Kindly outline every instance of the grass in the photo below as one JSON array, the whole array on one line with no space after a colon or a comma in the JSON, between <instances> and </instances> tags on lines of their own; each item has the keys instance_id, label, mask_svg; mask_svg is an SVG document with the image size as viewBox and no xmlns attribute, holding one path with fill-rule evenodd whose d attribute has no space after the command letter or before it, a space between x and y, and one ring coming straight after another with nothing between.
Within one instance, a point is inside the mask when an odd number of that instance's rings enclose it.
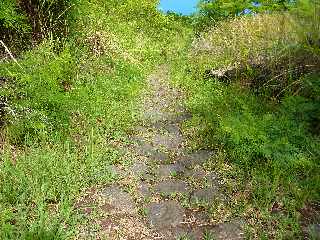
<instances>
[{"instance_id":1,"label":"grass","mask_svg":"<svg viewBox=\"0 0 320 240\"><path fill-rule=\"evenodd\" d=\"M163 16L156 9L157 1L111 1L107 4L97 0L76 0L59 21L62 27L68 27L64 34L46 34L46 38L30 50L24 52L17 58L18 64L7 59L2 61L0 66L1 86L1 106L0 211L0 239L67 239L77 235L77 225L83 221L73 205L84 189L117 181L109 167L123 158L116 148L118 143L126 140L127 135L138 119L140 94L146 90L145 78L158 65L163 63L172 64L171 80L186 92L188 108L194 117L184 124L184 132L189 138L190 147L194 149L208 148L216 151L215 157L205 165L207 170L219 172L233 201L208 210L217 222L242 217L247 223L247 237L266 239L300 238L303 233L303 217L299 210L319 201L319 160L320 156L319 125L319 50L314 43L317 36L317 20L310 15L305 21L288 14L263 14L253 17L243 17L221 22L215 27L194 37L189 20L172 15ZM207 70L236 67L236 74L226 81L206 76ZM11 1L12 16L6 15L5 21L6 28L17 24L27 31L26 18L18 15ZM291 74L302 62L305 67L311 63L312 69L305 68ZM10 51L18 45L9 46L10 40L4 39ZM14 38L15 34L7 29L5 35ZM53 22L47 18L43 31ZM280 20L283 27L274 28ZM139 213L146 215L142 208Z\"/></svg>"},{"instance_id":2,"label":"grass","mask_svg":"<svg viewBox=\"0 0 320 240\"><path fill-rule=\"evenodd\" d=\"M184 131L189 137L191 146L196 149L207 148L216 149L217 155L211 164L211 170L218 171L228 186L228 191L233 198L231 202L214 211L213 216L218 217L224 212L223 216L244 218L248 222L247 237L266 239L300 238L306 231L301 227L304 220L300 212L301 208L319 200L319 175L320 141L316 124L319 104L318 92L319 74L313 74L295 76L298 83L294 88L283 85L281 81L291 81L290 77L286 76L273 82L282 91L281 95L273 94L277 91L269 91L268 86L257 80L257 75L251 74L254 63L263 56L267 61L260 63L269 72L262 81L273 78L278 70L273 67L280 63L276 61L286 55L292 65L280 65L289 68L299 63L298 58L306 54L319 60L319 55L312 53L317 50L297 52L289 50L293 44L297 47L305 46L300 34L295 29L301 29L289 15L259 15L255 17L244 17L220 23L217 27L205 32L180 54L179 59L171 58L174 67L172 81L188 93L187 107L194 114L192 119L184 124ZM235 65L238 70L226 83L217 78L207 78L205 74L206 70L224 68ZM280 17L291 21L285 21L286 26L284 30L271 28L273 22ZM242 69L243 64L249 66Z\"/></svg>"},{"instance_id":3,"label":"grass","mask_svg":"<svg viewBox=\"0 0 320 240\"><path fill-rule=\"evenodd\" d=\"M112 182L112 174L109 168L110 163L118 157L115 153L114 149L110 148L102 152L101 149L88 152L86 157L79 157L75 151L71 149L70 144L66 142L64 147L60 145L46 146L30 149L28 153L20 154L13 162L12 158L9 154L3 159L0 176L2 184L1 187L1 239L53 239L65 239L71 233L76 224L75 220L74 203L81 190L94 184Z\"/></svg>"},{"instance_id":4,"label":"grass","mask_svg":"<svg viewBox=\"0 0 320 240\"><path fill-rule=\"evenodd\" d=\"M112 146L112 142L123 138L126 134L126 130L133 124L135 117L134 111L136 98L139 91L138 83L142 83L143 75L139 69L121 60L116 62L105 56L98 58L87 55L82 63L75 62L75 58L67 46L61 53L55 53L51 47L51 43L44 43L36 49L26 54L19 62L23 67L23 71L15 65L8 64L3 70L10 80L15 78L15 82L6 81L4 90L8 101L7 109L11 114L6 114L6 124L3 129L5 134L4 158L2 158L0 174L1 182L1 219L2 239L52 239L52 237L64 239L73 234L77 217L73 204L83 189L93 185L110 183L113 179L113 175L109 169L110 165L118 160L120 156L116 149ZM111 73L108 67L111 63L113 67Z\"/></svg>"},{"instance_id":5,"label":"grass","mask_svg":"<svg viewBox=\"0 0 320 240\"><path fill-rule=\"evenodd\" d=\"M183 25L172 18L161 15L155 8L155 2L128 1L120 3L114 0L102 5L100 1L74 1L73 6L66 14L65 18L70 28L68 38L54 38L48 37L31 50L23 52L18 59L18 65L10 61L1 63L0 74L4 80L1 86L1 99L4 103L3 110L6 114L2 120L2 151L0 163L0 239L66 239L77 235L77 227L83 220L74 205L83 190L95 186L107 184L116 180L109 166L119 161L122 157L116 147L119 142L126 141L127 134L137 120L140 94L145 90L145 78L158 64L164 61L165 50L177 47L175 30L180 29L185 32Z\"/></svg>"}]
</instances>

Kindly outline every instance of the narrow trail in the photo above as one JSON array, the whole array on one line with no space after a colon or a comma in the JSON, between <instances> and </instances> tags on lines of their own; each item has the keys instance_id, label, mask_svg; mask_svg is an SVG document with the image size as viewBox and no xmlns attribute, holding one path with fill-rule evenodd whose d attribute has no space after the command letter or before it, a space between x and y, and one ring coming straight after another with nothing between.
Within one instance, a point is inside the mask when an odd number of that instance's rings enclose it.
<instances>
[{"instance_id":1,"label":"narrow trail","mask_svg":"<svg viewBox=\"0 0 320 240\"><path fill-rule=\"evenodd\" d=\"M117 174L119 179L115 184L99 189L91 189L75 206L82 211L87 219L87 226L81 229L78 239L198 239L243 239L243 229L239 221L228 223L215 224L206 210L206 206L223 201L228 201L228 197L224 194L217 174L205 170L203 164L211 158L214 153L208 150L202 150L190 153L186 144L186 140L180 129L181 124L192 116L183 108L183 94L169 85L170 68L162 64L148 79L151 91L145 94L141 112L142 113L140 126L136 127L130 137L131 141L121 147L125 153L124 158L129 162L128 166L114 166L114 170Z\"/></svg>"}]
</instances>

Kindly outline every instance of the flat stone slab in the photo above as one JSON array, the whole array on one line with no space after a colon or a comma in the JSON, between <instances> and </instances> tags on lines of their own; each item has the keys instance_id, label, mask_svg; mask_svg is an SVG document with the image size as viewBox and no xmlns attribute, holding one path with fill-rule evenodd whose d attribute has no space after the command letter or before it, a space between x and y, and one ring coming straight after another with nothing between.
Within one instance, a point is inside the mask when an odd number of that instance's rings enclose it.
<instances>
[{"instance_id":1,"label":"flat stone slab","mask_svg":"<svg viewBox=\"0 0 320 240\"><path fill-rule=\"evenodd\" d=\"M308 233L311 238L312 239L319 240L320 238L320 224L310 224L307 229L308 229Z\"/></svg>"},{"instance_id":2,"label":"flat stone slab","mask_svg":"<svg viewBox=\"0 0 320 240\"><path fill-rule=\"evenodd\" d=\"M158 169L156 171L156 175L160 178L166 178L172 176L179 175L183 173L185 169L181 164L177 163L176 164L160 165Z\"/></svg>"},{"instance_id":3,"label":"flat stone slab","mask_svg":"<svg viewBox=\"0 0 320 240\"><path fill-rule=\"evenodd\" d=\"M170 149L174 149L178 148L182 145L183 141L183 138L179 135L160 134L156 134L153 139L153 143L152 141L153 146L159 147L163 147L170 150Z\"/></svg>"},{"instance_id":4,"label":"flat stone slab","mask_svg":"<svg viewBox=\"0 0 320 240\"><path fill-rule=\"evenodd\" d=\"M149 167L145 164L147 163L141 162L135 162L129 169L129 170L132 174L136 176L140 176L147 173L149 169Z\"/></svg>"},{"instance_id":5,"label":"flat stone slab","mask_svg":"<svg viewBox=\"0 0 320 240\"><path fill-rule=\"evenodd\" d=\"M136 155L140 155L145 157L151 160L156 161L163 162L169 159L169 158L168 154L161 151L155 147L151 145L151 144L144 141L140 142L140 143L133 147L134 152Z\"/></svg>"},{"instance_id":6,"label":"flat stone slab","mask_svg":"<svg viewBox=\"0 0 320 240\"><path fill-rule=\"evenodd\" d=\"M182 164L187 168L192 168L197 165L201 165L207 161L213 154L211 151L205 150L201 150L190 154L184 155L179 158L179 162Z\"/></svg>"},{"instance_id":7,"label":"flat stone slab","mask_svg":"<svg viewBox=\"0 0 320 240\"><path fill-rule=\"evenodd\" d=\"M196 190L192 193L190 200L192 202L199 202L210 203L218 199L221 199L221 195L219 192L217 187L211 187L209 188L208 188Z\"/></svg>"},{"instance_id":8,"label":"flat stone slab","mask_svg":"<svg viewBox=\"0 0 320 240\"><path fill-rule=\"evenodd\" d=\"M139 185L138 183L137 189L138 193L143 197L146 198L151 197L151 195L150 186L148 184L144 183L140 183Z\"/></svg>"},{"instance_id":9,"label":"flat stone slab","mask_svg":"<svg viewBox=\"0 0 320 240\"><path fill-rule=\"evenodd\" d=\"M240 223L222 223L209 230L209 232L215 237L212 239L219 240L240 240L245 239L244 232Z\"/></svg>"},{"instance_id":10,"label":"flat stone slab","mask_svg":"<svg viewBox=\"0 0 320 240\"><path fill-rule=\"evenodd\" d=\"M107 203L112 207L110 208L115 208L121 212L129 214L135 214L136 212L136 206L129 193L123 191L120 187L116 186L111 186L104 188L102 191L101 196L105 201Z\"/></svg>"},{"instance_id":11,"label":"flat stone slab","mask_svg":"<svg viewBox=\"0 0 320 240\"><path fill-rule=\"evenodd\" d=\"M188 112L183 112L179 114L174 118L175 119L170 122L172 123L179 123L183 122L192 118L192 114Z\"/></svg>"},{"instance_id":12,"label":"flat stone slab","mask_svg":"<svg viewBox=\"0 0 320 240\"><path fill-rule=\"evenodd\" d=\"M192 169L190 170L186 170L183 175L185 177L197 180L201 180L206 178L207 172L202 169Z\"/></svg>"},{"instance_id":13,"label":"flat stone slab","mask_svg":"<svg viewBox=\"0 0 320 240\"><path fill-rule=\"evenodd\" d=\"M215 172L210 172L205 178L207 184L212 187L217 186L218 188L219 184L219 178L218 174L214 173Z\"/></svg>"},{"instance_id":14,"label":"flat stone slab","mask_svg":"<svg viewBox=\"0 0 320 240\"><path fill-rule=\"evenodd\" d=\"M163 122L168 120L169 119L173 119L174 115L170 113L162 111L162 112L156 109L149 109L144 111L143 118L147 120L149 122Z\"/></svg>"},{"instance_id":15,"label":"flat stone slab","mask_svg":"<svg viewBox=\"0 0 320 240\"><path fill-rule=\"evenodd\" d=\"M153 161L160 162L164 162L168 160L169 159L169 155L166 153L160 151L156 151L154 152L150 155L149 156L148 158Z\"/></svg>"},{"instance_id":16,"label":"flat stone slab","mask_svg":"<svg viewBox=\"0 0 320 240\"><path fill-rule=\"evenodd\" d=\"M169 133L177 136L182 136L179 126L176 124L167 124L162 127Z\"/></svg>"},{"instance_id":17,"label":"flat stone slab","mask_svg":"<svg viewBox=\"0 0 320 240\"><path fill-rule=\"evenodd\" d=\"M156 149L149 143L144 140L139 140L139 142L138 140L133 148L135 151L135 153L140 155L147 156L151 155L152 153L156 151Z\"/></svg>"},{"instance_id":18,"label":"flat stone slab","mask_svg":"<svg viewBox=\"0 0 320 240\"><path fill-rule=\"evenodd\" d=\"M168 180L157 183L155 186L155 192L166 195L169 195L179 193L184 194L189 192L189 188L187 184L183 181L179 180Z\"/></svg>"},{"instance_id":19,"label":"flat stone slab","mask_svg":"<svg viewBox=\"0 0 320 240\"><path fill-rule=\"evenodd\" d=\"M151 203L147 208L147 219L151 226L157 229L161 229L171 227L175 227L181 223L183 221L184 217L184 210L177 202L173 201L164 201L166 202L156 203Z\"/></svg>"}]
</instances>

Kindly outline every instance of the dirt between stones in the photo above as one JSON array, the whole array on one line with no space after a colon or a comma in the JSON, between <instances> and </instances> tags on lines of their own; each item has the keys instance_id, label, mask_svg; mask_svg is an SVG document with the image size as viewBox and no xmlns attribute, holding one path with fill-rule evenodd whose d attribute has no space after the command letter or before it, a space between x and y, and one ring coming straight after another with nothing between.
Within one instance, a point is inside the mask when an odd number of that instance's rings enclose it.
<instances>
[{"instance_id":1,"label":"dirt between stones","mask_svg":"<svg viewBox=\"0 0 320 240\"><path fill-rule=\"evenodd\" d=\"M227 222L219 224L213 224L206 207L220 201L226 201L217 173L205 171L202 165L212 157L214 153L209 150L201 150L193 152L188 152L185 139L180 129L180 125L193 116L183 108L183 93L169 85L169 67L162 65L148 79L150 87L143 100L141 115L141 124L135 128L134 133L130 136L131 142L122 148L127 151L126 157L133 163L129 167L121 166L115 166L125 170L117 171L120 180L115 184L99 189L90 196L90 203L85 205L77 204L77 209L85 209L84 215L88 220L86 227L79 228L79 239L207 239L215 239L232 240L244 238L243 225L240 221ZM194 184L195 180L198 184Z\"/></svg>"}]
</instances>

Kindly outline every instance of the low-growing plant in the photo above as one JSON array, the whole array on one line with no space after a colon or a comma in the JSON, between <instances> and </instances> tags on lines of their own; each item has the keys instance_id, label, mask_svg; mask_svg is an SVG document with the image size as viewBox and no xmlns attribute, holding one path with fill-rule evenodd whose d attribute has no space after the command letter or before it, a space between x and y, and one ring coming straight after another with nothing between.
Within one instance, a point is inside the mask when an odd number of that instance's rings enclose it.
<instances>
[{"instance_id":1,"label":"low-growing plant","mask_svg":"<svg viewBox=\"0 0 320 240\"><path fill-rule=\"evenodd\" d=\"M225 165L230 166L229 175L238 182L237 195L232 207L237 216L242 216L248 221L248 237L269 239L298 238L304 234L301 224L304 220L299 211L306 203L319 201L319 161L320 157L319 122L319 76L319 52L314 40L308 42L308 32L317 33L317 22L311 23L312 18L304 16L309 20L301 21L304 17L289 13L275 13L239 17L218 23L209 30L204 32L194 40L184 59L180 57L180 63L173 59L174 68L173 81L188 91L189 98L187 105L194 118L184 126L195 148L212 148L223 152ZM307 21L309 27L302 28ZM316 39L316 34L312 34L312 39ZM236 193L231 189L231 195Z\"/></svg>"},{"instance_id":2,"label":"low-growing plant","mask_svg":"<svg viewBox=\"0 0 320 240\"><path fill-rule=\"evenodd\" d=\"M175 18L163 15L156 10L157 1L115 1L102 2L99 0L85 1L40 1L20 1L20 5L14 7L18 12L23 8L26 21L31 23L34 34L34 40L40 40L33 49L22 53L18 57L14 56L17 62L4 58L0 64L0 99L1 135L0 181L0 239L65 239L76 237L76 224L83 224L83 219L75 205L82 189L108 183L114 180L114 175L110 173L108 166L118 162L121 157L116 148L121 141L125 141L129 130L136 121L139 102L139 94L145 86L145 77L158 64L162 63L165 59L163 52L168 54L180 47L176 31L180 31L183 37L191 31ZM66 38L62 37L70 30ZM6 44L11 51L12 46Z\"/></svg>"}]
</instances>

